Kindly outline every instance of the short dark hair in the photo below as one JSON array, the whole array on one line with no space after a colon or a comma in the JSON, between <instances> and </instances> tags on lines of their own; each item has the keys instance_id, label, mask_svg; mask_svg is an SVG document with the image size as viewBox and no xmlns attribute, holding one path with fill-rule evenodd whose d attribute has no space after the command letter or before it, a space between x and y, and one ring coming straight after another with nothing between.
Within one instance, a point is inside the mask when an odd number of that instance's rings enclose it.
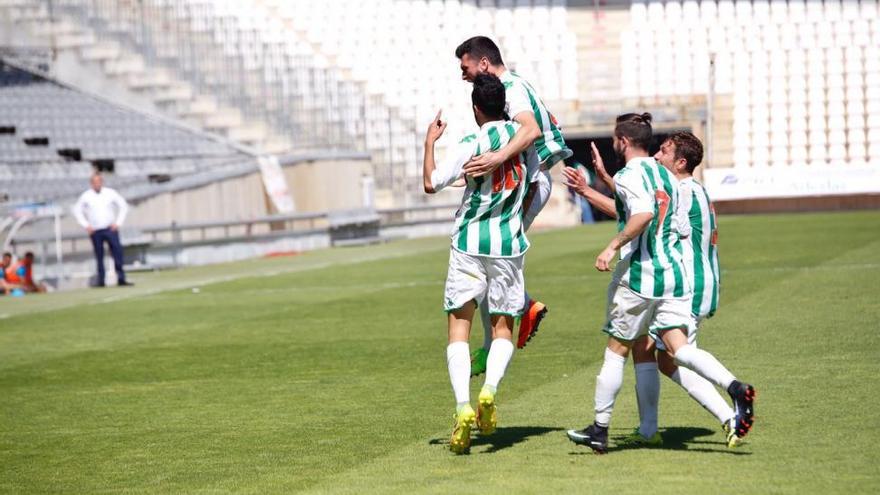
<instances>
[{"instance_id":1,"label":"short dark hair","mask_svg":"<svg viewBox=\"0 0 880 495\"><path fill-rule=\"evenodd\" d=\"M466 54L479 60L485 56L492 65L503 65L503 61L498 47L490 38L483 36L476 36L466 40L457 47L455 51L456 58L461 59Z\"/></svg>"},{"instance_id":2,"label":"short dark hair","mask_svg":"<svg viewBox=\"0 0 880 495\"><path fill-rule=\"evenodd\" d=\"M29 251L25 253L24 257L27 258L33 259L34 257L34 253L30 251Z\"/></svg>"},{"instance_id":3,"label":"short dark hair","mask_svg":"<svg viewBox=\"0 0 880 495\"><path fill-rule=\"evenodd\" d=\"M2 256L5 257L10 257L10 258L12 257L12 253L10 252L4 252Z\"/></svg>"},{"instance_id":4,"label":"short dark hair","mask_svg":"<svg viewBox=\"0 0 880 495\"><path fill-rule=\"evenodd\" d=\"M653 133L651 124L652 120L651 114L646 112L641 114L631 113L621 115L617 117L614 131L614 135L619 138L625 137L635 146L648 150L651 146L653 139Z\"/></svg>"},{"instance_id":5,"label":"short dark hair","mask_svg":"<svg viewBox=\"0 0 880 495\"><path fill-rule=\"evenodd\" d=\"M489 74L480 74L474 80L472 94L472 102L482 113L488 117L495 117L499 119L505 119L505 106L506 102L504 85L497 76Z\"/></svg>"},{"instance_id":6,"label":"short dark hair","mask_svg":"<svg viewBox=\"0 0 880 495\"><path fill-rule=\"evenodd\" d=\"M689 173L693 173L696 167L702 162L703 156L703 146L701 142L695 135L690 132L684 131L680 131L670 134L666 140L672 142L675 146L674 158L677 160L683 158L686 160L686 167Z\"/></svg>"}]
</instances>

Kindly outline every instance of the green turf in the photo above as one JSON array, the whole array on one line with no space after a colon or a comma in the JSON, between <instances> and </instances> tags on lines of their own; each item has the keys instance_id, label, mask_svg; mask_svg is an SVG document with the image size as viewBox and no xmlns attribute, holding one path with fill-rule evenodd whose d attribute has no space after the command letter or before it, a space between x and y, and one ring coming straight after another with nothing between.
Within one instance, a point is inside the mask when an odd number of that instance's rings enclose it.
<instances>
[{"instance_id":1,"label":"green turf","mask_svg":"<svg viewBox=\"0 0 880 495\"><path fill-rule=\"evenodd\" d=\"M109 289L0 301L0 493L365 493L877 493L880 489L880 429L878 425L880 349L876 335L880 318L880 212L721 218L720 233L723 287L719 314L703 327L700 343L758 389L757 424L744 447L728 451L716 422L667 379L662 382L661 418L666 448L617 450L599 457L569 443L562 430L586 425L592 418L592 393L605 338L600 333L608 275L595 272L592 262L611 234L611 224L534 234L526 270L530 291L550 306L539 336L516 356L499 391L499 430L493 437L476 439L470 456L453 456L446 447L454 404L445 367L445 323L441 299L448 255L446 240L434 238L364 248L321 251L293 257L137 276L135 290ZM612 439L629 431L638 423L630 366L612 424Z\"/></svg>"}]
</instances>

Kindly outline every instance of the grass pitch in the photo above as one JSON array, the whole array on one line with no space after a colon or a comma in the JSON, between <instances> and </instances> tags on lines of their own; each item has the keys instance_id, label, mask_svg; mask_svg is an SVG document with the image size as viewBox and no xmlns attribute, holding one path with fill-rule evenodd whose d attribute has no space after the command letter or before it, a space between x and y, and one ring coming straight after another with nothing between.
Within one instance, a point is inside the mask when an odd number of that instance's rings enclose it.
<instances>
[{"instance_id":1,"label":"grass pitch","mask_svg":"<svg viewBox=\"0 0 880 495\"><path fill-rule=\"evenodd\" d=\"M0 299L0 493L464 493L877 493L880 489L880 429L877 425L880 366L880 212L721 217L720 244L723 283L719 314L703 326L699 343L758 389L756 426L743 448L728 450L716 421L670 381L662 378L661 423L664 448L619 449L601 457L568 442L563 429L587 425L592 419L592 393L606 338L600 333L608 275L595 272L592 261L613 233L610 224L533 234L526 275L530 291L551 308L538 335L525 350L517 352L499 391L499 431L492 437L475 439L470 456L454 456L446 449L454 404L445 366L445 319L441 308L448 250L446 239L434 238L363 248L329 250L293 257L135 276L136 288ZM638 424L630 365L612 423L612 441ZM482 340L478 323L471 343ZM474 400L482 380L473 381Z\"/></svg>"}]
</instances>

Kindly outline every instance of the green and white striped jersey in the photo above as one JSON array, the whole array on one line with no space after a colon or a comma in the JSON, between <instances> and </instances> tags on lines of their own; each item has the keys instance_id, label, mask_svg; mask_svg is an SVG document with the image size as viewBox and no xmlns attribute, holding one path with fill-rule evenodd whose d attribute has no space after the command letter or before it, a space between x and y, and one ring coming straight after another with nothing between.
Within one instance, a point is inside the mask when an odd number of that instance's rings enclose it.
<instances>
[{"instance_id":1,"label":"green and white striped jersey","mask_svg":"<svg viewBox=\"0 0 880 495\"><path fill-rule=\"evenodd\" d=\"M717 309L719 296L720 276L717 246L717 226L714 208L704 187L695 178L690 177L680 181L679 192L680 202L679 211L688 218L690 229L689 238L682 240L684 266L693 290L692 314L697 318L711 317Z\"/></svg>"},{"instance_id":2,"label":"green and white striped jersey","mask_svg":"<svg viewBox=\"0 0 880 495\"><path fill-rule=\"evenodd\" d=\"M499 258L518 257L530 247L522 223L523 201L532 178L541 169L533 146L526 151L498 167L491 176L467 177L461 206L456 213L451 242L452 248L471 255ZM518 124L508 121L494 121L483 124L478 134L470 135L463 138L454 154L434 171L431 180L435 190L439 190L453 183L462 176L462 169L471 157L489 151L495 151L506 145L515 134Z\"/></svg>"},{"instance_id":3,"label":"green and white striped jersey","mask_svg":"<svg viewBox=\"0 0 880 495\"><path fill-rule=\"evenodd\" d=\"M520 112L531 112L534 116L539 128L542 132L542 136L535 140L534 144L541 166L548 170L557 163L573 155L572 151L567 147L557 120L548 110L533 88L526 80L509 70L505 70L499 78L505 86L507 113L513 120Z\"/></svg>"},{"instance_id":4,"label":"green and white striped jersey","mask_svg":"<svg viewBox=\"0 0 880 495\"><path fill-rule=\"evenodd\" d=\"M672 174L651 157L633 158L614 177L616 189L615 198L618 220L618 231L622 231L627 221L634 215L647 212L654 214L653 218L645 230L620 250L620 261L615 270L614 278L645 298L683 298L691 296L691 289L683 267L680 235L682 219L678 216L678 182Z\"/></svg>"}]
</instances>

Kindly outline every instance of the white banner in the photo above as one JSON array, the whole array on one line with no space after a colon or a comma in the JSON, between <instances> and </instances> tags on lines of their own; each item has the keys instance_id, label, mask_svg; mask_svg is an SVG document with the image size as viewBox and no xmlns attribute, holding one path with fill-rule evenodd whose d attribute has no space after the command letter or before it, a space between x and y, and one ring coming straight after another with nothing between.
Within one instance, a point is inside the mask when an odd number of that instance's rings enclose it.
<instances>
[{"instance_id":1,"label":"white banner","mask_svg":"<svg viewBox=\"0 0 880 495\"><path fill-rule=\"evenodd\" d=\"M264 187L274 206L279 213L293 213L295 210L294 200L291 192L288 187L285 176L277 158L278 157L265 155L258 158L258 162L260 169Z\"/></svg>"},{"instance_id":2,"label":"white banner","mask_svg":"<svg viewBox=\"0 0 880 495\"><path fill-rule=\"evenodd\" d=\"M873 193L880 193L880 163L833 166L800 166L757 168L738 168L704 169L703 174L703 182L712 200L725 200L842 195Z\"/></svg>"}]
</instances>

